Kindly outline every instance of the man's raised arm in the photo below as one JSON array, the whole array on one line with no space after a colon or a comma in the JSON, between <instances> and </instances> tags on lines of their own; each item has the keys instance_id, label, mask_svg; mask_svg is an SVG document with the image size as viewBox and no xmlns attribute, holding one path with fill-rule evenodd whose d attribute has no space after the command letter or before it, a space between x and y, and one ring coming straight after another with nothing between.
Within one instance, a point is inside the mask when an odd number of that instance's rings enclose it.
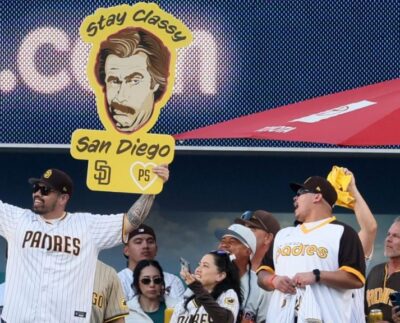
<instances>
[{"instance_id":1,"label":"man's raised arm","mask_svg":"<svg viewBox=\"0 0 400 323\"><path fill-rule=\"evenodd\" d=\"M142 224L147 217L155 199L155 195L150 194L150 195L143 194L132 206L125 215L123 223L124 232L124 236L128 234ZM167 165L161 165L153 167L152 171L162 179L164 183L168 181L169 177L169 170Z\"/></svg>"}]
</instances>

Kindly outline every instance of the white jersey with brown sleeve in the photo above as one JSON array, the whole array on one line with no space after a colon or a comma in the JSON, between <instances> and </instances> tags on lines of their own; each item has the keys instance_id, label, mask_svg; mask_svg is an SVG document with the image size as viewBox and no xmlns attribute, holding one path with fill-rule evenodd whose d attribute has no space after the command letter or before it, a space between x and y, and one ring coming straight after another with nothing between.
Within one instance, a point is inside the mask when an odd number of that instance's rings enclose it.
<instances>
[{"instance_id":1,"label":"white jersey with brown sleeve","mask_svg":"<svg viewBox=\"0 0 400 323\"><path fill-rule=\"evenodd\" d=\"M239 304L238 297L236 293L233 289L229 289L221 294L215 302L212 299L210 303L211 295L209 298L206 307L200 303L193 299L185 306L185 301L182 301L176 305L173 314L171 318L170 323L178 323L191 322L195 323L208 322L212 322L212 314L207 311L207 306L214 311L218 311L218 307L228 310L232 313L233 322L237 322L236 321L239 311Z\"/></svg>"},{"instance_id":2,"label":"white jersey with brown sleeve","mask_svg":"<svg viewBox=\"0 0 400 323\"><path fill-rule=\"evenodd\" d=\"M88 213L66 213L60 220L50 223L46 222L41 216L27 209L23 209L0 201L0 235L6 239L8 244L8 258L6 272L7 282L5 292L5 302L2 319L8 322L46 322L50 323L59 322L73 323L78 322L89 322L90 317L95 268L98 254L101 249L110 248L122 242L123 214L105 215L96 215Z\"/></svg>"},{"instance_id":3,"label":"white jersey with brown sleeve","mask_svg":"<svg viewBox=\"0 0 400 323\"><path fill-rule=\"evenodd\" d=\"M273 250L273 261L272 268L277 275L292 277L297 273L306 272L311 272L315 269L322 271L332 271L343 270L356 276L361 282L365 284L365 259L361 243L357 234L351 227L338 221L333 217L322 220L286 228L279 231L275 238ZM331 288L321 282L309 285L316 301L315 306L320 309L322 321L327 323L334 322L350 323L350 317L352 301L352 290ZM285 317L285 312L294 314L294 308L288 308L290 304L296 304L297 310L305 300L301 299L293 303L288 301L288 294L283 293L278 290L274 290L269 307L267 317L267 322L274 322L274 318ZM310 306L309 301L306 306Z\"/></svg>"}]
</instances>

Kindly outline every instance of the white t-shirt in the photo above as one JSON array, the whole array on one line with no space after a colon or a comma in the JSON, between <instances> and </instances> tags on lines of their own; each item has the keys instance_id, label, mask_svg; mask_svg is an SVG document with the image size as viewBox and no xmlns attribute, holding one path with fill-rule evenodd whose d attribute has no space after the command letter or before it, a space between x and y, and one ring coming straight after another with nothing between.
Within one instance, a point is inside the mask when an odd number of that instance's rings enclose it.
<instances>
[{"instance_id":1,"label":"white t-shirt","mask_svg":"<svg viewBox=\"0 0 400 323\"><path fill-rule=\"evenodd\" d=\"M122 242L122 230L123 214L119 214L103 216L86 213L68 213L63 219L52 224L47 223L38 215L29 210L10 205L0 201L0 235L6 239L8 244L8 257L6 273L7 281L5 292L5 301L2 319L8 322L31 322L52 323L57 322L74 323L89 322L90 318L92 295L96 262L98 254L101 249L110 248Z\"/></svg>"},{"instance_id":2,"label":"white t-shirt","mask_svg":"<svg viewBox=\"0 0 400 323\"><path fill-rule=\"evenodd\" d=\"M182 299L185 291L185 288L181 280L177 276L167 272L163 272L164 276L165 284L165 294L173 298L178 300ZM118 273L127 301L131 300L135 295L135 294L132 288L133 278L133 272L130 268L125 268Z\"/></svg>"},{"instance_id":3,"label":"white t-shirt","mask_svg":"<svg viewBox=\"0 0 400 323\"><path fill-rule=\"evenodd\" d=\"M275 238L273 252L274 269L276 274L291 277L300 272L310 272L316 269L323 271L335 271L341 269L356 275L361 281L365 282L365 263L361 243L356 232L351 227L339 222L332 217L327 219L283 229L279 231ZM321 283L317 283L310 286L320 311L324 323L350 323L350 317L352 301L352 290L339 289L331 288ZM293 312L293 309L288 308L287 295L278 290L274 290L267 316L267 322L274 322L275 317L284 317L284 312Z\"/></svg>"}]
</instances>

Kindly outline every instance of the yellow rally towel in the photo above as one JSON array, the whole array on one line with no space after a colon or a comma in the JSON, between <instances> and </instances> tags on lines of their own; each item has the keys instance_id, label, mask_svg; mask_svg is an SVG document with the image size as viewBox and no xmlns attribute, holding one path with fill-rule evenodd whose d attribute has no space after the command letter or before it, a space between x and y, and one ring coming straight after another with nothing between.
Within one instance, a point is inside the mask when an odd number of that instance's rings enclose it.
<instances>
[{"instance_id":1,"label":"yellow rally towel","mask_svg":"<svg viewBox=\"0 0 400 323\"><path fill-rule=\"evenodd\" d=\"M327 179L334 187L337 191L338 197L336 205L352 209L354 209L354 204L355 200L353 196L348 192L348 186L351 180L351 175L345 175L343 167L333 166L331 172L328 174Z\"/></svg>"}]
</instances>

